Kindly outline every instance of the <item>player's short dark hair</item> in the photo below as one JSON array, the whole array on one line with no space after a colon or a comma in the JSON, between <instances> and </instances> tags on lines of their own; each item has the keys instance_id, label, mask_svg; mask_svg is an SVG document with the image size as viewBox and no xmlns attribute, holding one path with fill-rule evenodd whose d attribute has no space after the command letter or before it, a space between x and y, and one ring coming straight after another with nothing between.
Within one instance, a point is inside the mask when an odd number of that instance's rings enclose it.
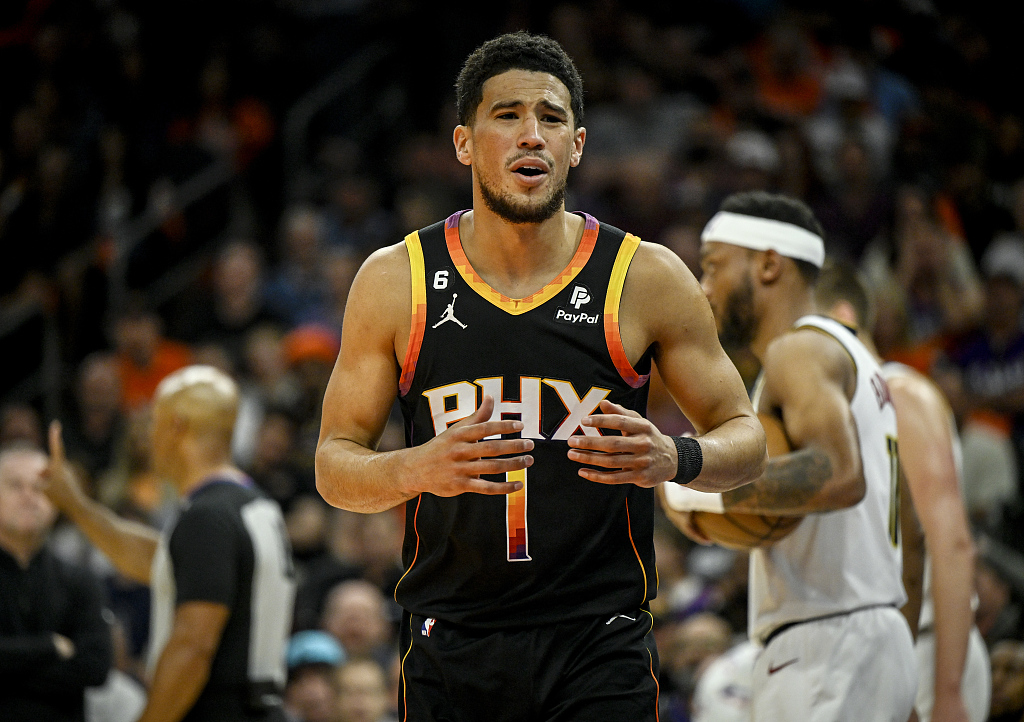
<instances>
[{"instance_id":1,"label":"player's short dark hair","mask_svg":"<svg viewBox=\"0 0 1024 722\"><path fill-rule=\"evenodd\" d=\"M761 191L746 191L733 194L726 198L721 205L720 210L745 215L779 221L798 226L824 239L825 235L823 228L811 209L803 202L793 197ZM806 282L812 285L816 282L820 272L819 268L812 263L797 259L793 259Z\"/></svg>"},{"instance_id":2,"label":"player's short dark hair","mask_svg":"<svg viewBox=\"0 0 1024 722\"><path fill-rule=\"evenodd\" d=\"M485 42L467 57L456 81L456 100L459 124L470 125L483 96L483 85L490 78L510 70L521 70L547 73L559 79L569 91L574 128L581 127L583 118L583 82L572 61L560 44L547 36L520 31L502 35Z\"/></svg>"},{"instance_id":3,"label":"player's short dark hair","mask_svg":"<svg viewBox=\"0 0 1024 722\"><path fill-rule=\"evenodd\" d=\"M823 311L842 301L849 303L854 310L858 327L869 331L873 328L875 319L875 310L873 298L869 285L857 268L851 262L827 258L822 268L814 289L816 301Z\"/></svg>"}]
</instances>

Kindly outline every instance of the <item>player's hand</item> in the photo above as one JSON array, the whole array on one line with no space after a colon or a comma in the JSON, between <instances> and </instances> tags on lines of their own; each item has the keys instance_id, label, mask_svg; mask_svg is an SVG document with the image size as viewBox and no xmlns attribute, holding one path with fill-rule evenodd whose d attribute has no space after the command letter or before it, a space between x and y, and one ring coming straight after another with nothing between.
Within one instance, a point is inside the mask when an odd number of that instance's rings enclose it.
<instances>
[{"instance_id":1,"label":"player's hand","mask_svg":"<svg viewBox=\"0 0 1024 722\"><path fill-rule=\"evenodd\" d=\"M957 694L944 694L938 693L935 699L931 717L932 722L969 722L970 718L968 713L964 705L962 697Z\"/></svg>"},{"instance_id":2,"label":"player's hand","mask_svg":"<svg viewBox=\"0 0 1024 722\"><path fill-rule=\"evenodd\" d=\"M408 451L406 467L407 488L444 497L450 497L465 493L476 493L494 495L511 493L522 488L522 482L495 482L482 479L484 474L502 474L527 468L533 464L533 457L526 453L534 448L533 439L486 439L490 436L518 433L523 429L523 422L516 420L490 420L494 406L493 398L485 395L480 406L472 415L453 425L432 440ZM509 458L495 458L516 454Z\"/></svg>"},{"instance_id":3,"label":"player's hand","mask_svg":"<svg viewBox=\"0 0 1024 722\"><path fill-rule=\"evenodd\" d=\"M678 459L676 447L669 437L663 434L649 421L636 412L603 399L599 407L601 413L584 418L582 424L593 428L618 430L622 435L587 436L575 435L568 438L569 447L568 456L572 461L608 469L604 471L586 468L578 470L580 476L591 481L608 484L622 484L629 483L649 488L674 477L677 473Z\"/></svg>"},{"instance_id":4,"label":"player's hand","mask_svg":"<svg viewBox=\"0 0 1024 722\"><path fill-rule=\"evenodd\" d=\"M671 508L665 498L664 485L658 485L655 489L657 498L666 517L675 527L691 540L703 545L713 545L713 540L706 536L692 520L692 512L686 511L677 511Z\"/></svg>"},{"instance_id":5,"label":"player's hand","mask_svg":"<svg viewBox=\"0 0 1024 722\"><path fill-rule=\"evenodd\" d=\"M66 461L62 437L62 430L60 422L52 421L48 429L49 453L49 463L43 473L44 483L44 491L57 508L65 512L79 504L85 495L74 474Z\"/></svg>"}]
</instances>

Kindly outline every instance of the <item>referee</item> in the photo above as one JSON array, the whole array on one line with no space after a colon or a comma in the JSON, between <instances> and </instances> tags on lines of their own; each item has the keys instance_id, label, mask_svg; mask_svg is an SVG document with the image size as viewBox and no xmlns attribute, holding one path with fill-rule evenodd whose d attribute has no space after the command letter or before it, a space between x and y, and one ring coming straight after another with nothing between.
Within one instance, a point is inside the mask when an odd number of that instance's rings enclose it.
<instances>
[{"instance_id":1,"label":"referee","mask_svg":"<svg viewBox=\"0 0 1024 722\"><path fill-rule=\"evenodd\" d=\"M153 470L173 483L183 500L178 520L162 535L143 525L123 519L84 494L65 463L59 423L51 424L47 494L124 575L151 585L153 595L150 636L148 704L139 722L219 722L284 720L279 693L285 680L284 655L291 620L294 590L290 553L279 508L231 463L230 443L239 400L236 385L228 376L210 366L189 366L165 378L156 390L150 434Z\"/></svg>"}]
</instances>

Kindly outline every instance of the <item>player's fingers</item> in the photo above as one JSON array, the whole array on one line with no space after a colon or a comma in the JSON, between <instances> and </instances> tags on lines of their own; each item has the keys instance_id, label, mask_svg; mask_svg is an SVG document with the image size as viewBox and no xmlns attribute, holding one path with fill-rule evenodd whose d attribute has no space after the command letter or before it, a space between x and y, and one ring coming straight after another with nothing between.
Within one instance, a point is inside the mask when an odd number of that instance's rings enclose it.
<instances>
[{"instance_id":1,"label":"player's fingers","mask_svg":"<svg viewBox=\"0 0 1024 722\"><path fill-rule=\"evenodd\" d=\"M532 439L502 439L460 444L453 448L453 456L458 460L467 460L482 459L515 454L522 454L530 451L535 447Z\"/></svg>"},{"instance_id":2,"label":"player's fingers","mask_svg":"<svg viewBox=\"0 0 1024 722\"><path fill-rule=\"evenodd\" d=\"M624 434L636 434L641 433L649 428L649 422L641 417L633 417L622 414L614 413L610 414L594 414L584 418L582 422L582 426L617 430Z\"/></svg>"},{"instance_id":3,"label":"player's fingers","mask_svg":"<svg viewBox=\"0 0 1024 722\"><path fill-rule=\"evenodd\" d=\"M653 444L650 438L646 436L597 436L591 437L579 435L570 437L568 443L571 449L575 449L608 453L646 454L653 450Z\"/></svg>"},{"instance_id":4,"label":"player's fingers","mask_svg":"<svg viewBox=\"0 0 1024 722\"><path fill-rule=\"evenodd\" d=\"M610 485L633 484L640 484L647 480L642 475L633 470L601 471L584 467L578 471L578 475L592 482Z\"/></svg>"},{"instance_id":5,"label":"player's fingers","mask_svg":"<svg viewBox=\"0 0 1024 722\"><path fill-rule=\"evenodd\" d=\"M51 465L58 467L63 465L65 461L65 455L62 437L62 427L59 421L53 420L49 426L48 435L50 458Z\"/></svg>"},{"instance_id":6,"label":"player's fingers","mask_svg":"<svg viewBox=\"0 0 1024 722\"><path fill-rule=\"evenodd\" d=\"M663 509L670 522L686 536L692 540L703 545L711 545L715 542L704 533L694 521L692 512L680 512L663 505Z\"/></svg>"},{"instance_id":7,"label":"player's fingers","mask_svg":"<svg viewBox=\"0 0 1024 722\"><path fill-rule=\"evenodd\" d=\"M582 451L573 449L568 451L568 458L572 461L583 464L593 465L605 468L621 469L625 466L633 467L632 458L627 455L612 454L608 453Z\"/></svg>"},{"instance_id":8,"label":"player's fingers","mask_svg":"<svg viewBox=\"0 0 1024 722\"><path fill-rule=\"evenodd\" d=\"M459 441L476 442L491 436L498 436L517 433L523 429L523 422L518 420L496 420L472 424L459 429L453 434Z\"/></svg>"},{"instance_id":9,"label":"player's fingers","mask_svg":"<svg viewBox=\"0 0 1024 722\"><path fill-rule=\"evenodd\" d=\"M487 474L502 474L521 470L530 467L534 462L533 457L529 455L498 459L483 459L467 463L464 467L460 467L460 473L475 476L481 476Z\"/></svg>"},{"instance_id":10,"label":"player's fingers","mask_svg":"<svg viewBox=\"0 0 1024 722\"><path fill-rule=\"evenodd\" d=\"M485 394L480 404L474 412L465 418L452 425L449 429L457 429L487 421L493 413L494 403L493 397Z\"/></svg>"},{"instance_id":11,"label":"player's fingers","mask_svg":"<svg viewBox=\"0 0 1024 722\"><path fill-rule=\"evenodd\" d=\"M474 493L488 495L506 495L522 489L523 485L522 482L492 482L477 478L466 481L460 485L461 490L457 493Z\"/></svg>"},{"instance_id":12,"label":"player's fingers","mask_svg":"<svg viewBox=\"0 0 1024 722\"><path fill-rule=\"evenodd\" d=\"M615 414L628 416L636 418L642 418L641 414L634 410L625 407L605 399L600 402L599 407L604 414Z\"/></svg>"}]
</instances>

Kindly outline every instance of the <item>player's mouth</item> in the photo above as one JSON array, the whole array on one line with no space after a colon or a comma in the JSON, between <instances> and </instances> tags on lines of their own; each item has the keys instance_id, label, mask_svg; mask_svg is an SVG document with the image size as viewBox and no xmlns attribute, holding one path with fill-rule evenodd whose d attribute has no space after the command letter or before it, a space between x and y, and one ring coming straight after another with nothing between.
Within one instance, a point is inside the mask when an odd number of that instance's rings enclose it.
<instances>
[{"instance_id":1,"label":"player's mouth","mask_svg":"<svg viewBox=\"0 0 1024 722\"><path fill-rule=\"evenodd\" d=\"M516 175L519 181L525 185L532 186L538 185L543 182L550 172L550 166L544 161L535 157L526 157L515 161L509 168L512 173Z\"/></svg>"}]
</instances>

